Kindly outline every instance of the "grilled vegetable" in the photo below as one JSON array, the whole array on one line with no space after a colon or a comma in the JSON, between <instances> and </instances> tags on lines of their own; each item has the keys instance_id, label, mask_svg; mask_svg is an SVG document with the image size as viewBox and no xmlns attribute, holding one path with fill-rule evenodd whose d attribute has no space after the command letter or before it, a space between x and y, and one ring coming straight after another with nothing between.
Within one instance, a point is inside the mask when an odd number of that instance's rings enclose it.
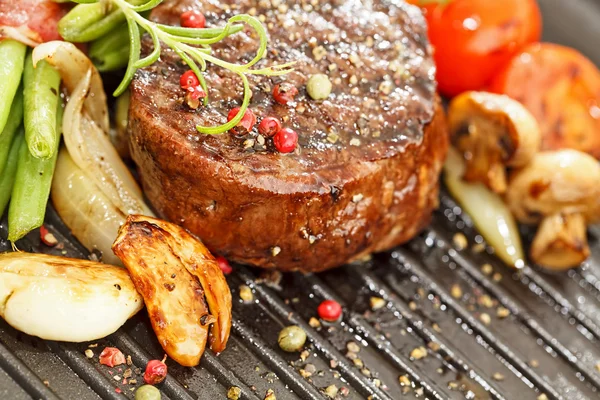
<instances>
[{"instance_id":1,"label":"grilled vegetable","mask_svg":"<svg viewBox=\"0 0 600 400\"><path fill-rule=\"evenodd\" d=\"M26 49L26 45L10 39L0 40L0 132L2 132L8 120L9 114L11 111L11 105L16 94L20 83L23 72Z\"/></svg>"},{"instance_id":2,"label":"grilled vegetable","mask_svg":"<svg viewBox=\"0 0 600 400\"><path fill-rule=\"evenodd\" d=\"M461 156L456 150L451 148L444 166L444 181L450 192L470 217L479 231L487 242L495 251L499 258L509 265L518 266L522 264L524 257L519 232L514 217L500 196L491 191L481 183L470 183L463 181L462 177L464 173L465 166Z\"/></svg>"},{"instance_id":3,"label":"grilled vegetable","mask_svg":"<svg viewBox=\"0 0 600 400\"><path fill-rule=\"evenodd\" d=\"M14 137L22 123L23 115L23 99L22 88L19 88L14 98L11 108L8 120L0 134L0 175L2 174L4 166L5 166Z\"/></svg>"},{"instance_id":4,"label":"grilled vegetable","mask_svg":"<svg viewBox=\"0 0 600 400\"><path fill-rule=\"evenodd\" d=\"M153 328L164 350L172 359L185 366L194 366L198 364L206 344L210 324L210 346L213 351L220 352L224 350L229 336L231 321L231 292L216 260L201 243L179 226L153 218L135 215L130 215L121 229L112 249L130 272L133 282L144 298Z\"/></svg>"},{"instance_id":5,"label":"grilled vegetable","mask_svg":"<svg viewBox=\"0 0 600 400\"><path fill-rule=\"evenodd\" d=\"M123 24L95 41L90 45L89 54L90 57L99 71L106 72L116 70L123 68L127 65L129 58L129 35L127 25Z\"/></svg>"},{"instance_id":6,"label":"grilled vegetable","mask_svg":"<svg viewBox=\"0 0 600 400\"><path fill-rule=\"evenodd\" d=\"M12 192L17 168L20 148L24 142L24 135L22 131L16 136L11 144L7 144L8 149L10 150L7 159L0 175L0 216L4 215L4 212L9 202Z\"/></svg>"},{"instance_id":7,"label":"grilled vegetable","mask_svg":"<svg viewBox=\"0 0 600 400\"><path fill-rule=\"evenodd\" d=\"M94 340L104 337L114 332L129 318L139 311L143 306L142 298L137 292L127 272L121 268L88 261L39 254L17 253L0 253L0 305L0 315L17 330L48 340L79 342Z\"/></svg>"},{"instance_id":8,"label":"grilled vegetable","mask_svg":"<svg viewBox=\"0 0 600 400\"><path fill-rule=\"evenodd\" d=\"M566 150L538 153L529 164L512 175L506 195L507 203L513 213L520 222L531 224L541 223L529 253L534 262L552 269L561 270L577 266L588 257L590 253L586 236L586 225L600 221L600 166L594 158L587 154L574 150Z\"/></svg>"},{"instance_id":9,"label":"grilled vegetable","mask_svg":"<svg viewBox=\"0 0 600 400\"><path fill-rule=\"evenodd\" d=\"M54 117L55 131L59 138L52 144L57 147L51 148L50 159L36 158L30 151L28 144L24 142L19 151L17 167L8 215L8 239L13 242L17 241L31 231L41 226L44 219L58 153L58 147L62 125L62 102L58 102Z\"/></svg>"},{"instance_id":10,"label":"grilled vegetable","mask_svg":"<svg viewBox=\"0 0 600 400\"><path fill-rule=\"evenodd\" d=\"M36 158L51 159L58 149L59 137L56 127L56 112L61 101L59 92L61 78L57 70L44 60L34 66L31 55L25 60L24 83L24 117L25 135L30 153Z\"/></svg>"},{"instance_id":11,"label":"grilled vegetable","mask_svg":"<svg viewBox=\"0 0 600 400\"><path fill-rule=\"evenodd\" d=\"M425 8L428 25L428 36L435 49L434 57L437 65L437 77L439 89L444 95L453 96L468 90L483 90L500 68L529 43L537 42L541 34L541 16L536 0L504 0L500 1L482 0L408 0L409 3L421 5Z\"/></svg>"},{"instance_id":12,"label":"grilled vegetable","mask_svg":"<svg viewBox=\"0 0 600 400\"><path fill-rule=\"evenodd\" d=\"M493 81L490 88L494 92L506 94L522 103L536 118L541 127L542 139L542 150L554 150L571 148L588 153L600 159L600 74L598 68L589 60L576 50L554 44L543 43L531 45L513 59Z\"/></svg>"},{"instance_id":13,"label":"grilled vegetable","mask_svg":"<svg viewBox=\"0 0 600 400\"><path fill-rule=\"evenodd\" d=\"M506 172L506 167L520 167L527 164L540 147L540 129L535 119L520 103L505 96L484 92L465 92L451 101L448 114L449 126L455 147L464 154L466 165L464 179L469 182L481 182L497 193L504 193L507 185Z\"/></svg>"},{"instance_id":14,"label":"grilled vegetable","mask_svg":"<svg viewBox=\"0 0 600 400\"><path fill-rule=\"evenodd\" d=\"M110 141L108 134L109 129L106 99L99 74L89 59L71 43L59 42L48 42L35 48L33 52L34 64L43 59L52 64L60 73L63 79L64 86L70 97L65 110L63 128L63 133L66 146L74 162L110 201L116 207L125 215L132 213L152 214L151 210L146 206L140 189L127 167L122 161Z\"/></svg>"},{"instance_id":15,"label":"grilled vegetable","mask_svg":"<svg viewBox=\"0 0 600 400\"><path fill-rule=\"evenodd\" d=\"M111 248L120 227L125 221L126 216L117 208L73 161L68 152L64 148L60 150L50 194L54 206L63 221L69 228L74 236L90 251L99 251L102 255L102 261L114 265L121 265L121 261L114 254Z\"/></svg>"},{"instance_id":16,"label":"grilled vegetable","mask_svg":"<svg viewBox=\"0 0 600 400\"><path fill-rule=\"evenodd\" d=\"M72 42L87 42L98 39L116 29L125 22L125 17L122 11L108 2L97 2L90 4L79 4L72 8L58 23L58 31L65 40ZM133 4L142 4L142 0L129 1Z\"/></svg>"}]
</instances>

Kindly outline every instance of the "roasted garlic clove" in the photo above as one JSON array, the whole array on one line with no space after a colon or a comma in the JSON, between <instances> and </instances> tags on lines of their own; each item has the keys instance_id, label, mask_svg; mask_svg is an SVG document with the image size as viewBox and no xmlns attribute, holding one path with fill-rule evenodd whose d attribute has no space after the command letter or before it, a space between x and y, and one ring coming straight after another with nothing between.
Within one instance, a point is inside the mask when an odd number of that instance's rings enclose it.
<instances>
[{"instance_id":1,"label":"roasted garlic clove","mask_svg":"<svg viewBox=\"0 0 600 400\"><path fill-rule=\"evenodd\" d=\"M530 254L533 261L541 265L556 269L564 269L575 267L589 255L589 251L585 231L585 225L600 221L600 165L591 155L575 150L562 150L537 153L528 165L516 171L511 175L506 197L507 204L519 222L531 224L541 223L533 243ZM561 257L558 253L559 248L567 252Z\"/></svg>"},{"instance_id":2,"label":"roasted garlic clove","mask_svg":"<svg viewBox=\"0 0 600 400\"><path fill-rule=\"evenodd\" d=\"M143 300L136 290L126 270L122 268L84 260L38 254L16 252L0 254L0 315L15 329L44 339L73 342L97 340L113 333L144 306Z\"/></svg>"},{"instance_id":3,"label":"roasted garlic clove","mask_svg":"<svg viewBox=\"0 0 600 400\"><path fill-rule=\"evenodd\" d=\"M535 263L546 267L550 269L559 270L579 265L589 257L590 251L587 241L586 234L586 222L584 218L581 214L565 214L559 213L547 217L542 220L531 246L530 255L532 259Z\"/></svg>"},{"instance_id":4,"label":"roasted garlic clove","mask_svg":"<svg viewBox=\"0 0 600 400\"><path fill-rule=\"evenodd\" d=\"M454 145L463 155L466 162L466 169L463 178L469 182L481 182L497 193L505 193L507 184L506 167L519 167L527 164L540 147L540 130L535 118L518 102L506 96L483 92L466 92L454 98L450 104L448 115L449 125Z\"/></svg>"},{"instance_id":5,"label":"roasted garlic clove","mask_svg":"<svg viewBox=\"0 0 600 400\"><path fill-rule=\"evenodd\" d=\"M176 225L150 217L130 215L121 229L112 249L130 272L134 284L143 297L155 332L162 346L168 355L183 366L194 366L198 364L205 347L210 326L211 337L210 341L211 349L216 352L223 351L229 336L231 321L231 294L226 281L215 259L199 241L184 230Z\"/></svg>"}]
</instances>

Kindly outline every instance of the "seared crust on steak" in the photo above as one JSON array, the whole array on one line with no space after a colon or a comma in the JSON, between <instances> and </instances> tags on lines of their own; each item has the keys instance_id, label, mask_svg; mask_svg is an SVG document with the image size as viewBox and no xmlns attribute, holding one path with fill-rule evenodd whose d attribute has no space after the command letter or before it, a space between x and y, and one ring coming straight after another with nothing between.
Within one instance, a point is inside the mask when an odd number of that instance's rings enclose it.
<instances>
[{"instance_id":1,"label":"seared crust on steak","mask_svg":"<svg viewBox=\"0 0 600 400\"><path fill-rule=\"evenodd\" d=\"M273 8L273 0L248 0L236 1L218 2L183 0L167 2L155 11L152 17L166 23L176 23L180 13L192 7L201 9L207 17L207 26L223 25L222 19L245 11L265 15L270 35L270 53L259 67L298 59L296 71L283 78L301 89L294 103L284 106L276 104L269 92L282 78L250 77L254 92L251 107L258 117L275 116L300 134L300 146L293 154L279 154L269 145L244 148L244 141L256 138L256 132L241 138L228 133L212 136L199 134L194 126L223 124L228 111L241 102L241 89L233 73L209 65L206 78L211 88L209 106L191 110L184 104L178 82L180 74L187 69L170 51L164 51L160 62L138 73L131 87L130 142L132 157L139 167L145 192L158 213L197 234L210 249L236 262L286 270L317 271L337 266L368 253L385 250L409 240L427 223L432 209L437 205L438 178L448 145L444 116L434 92L433 69L423 20L417 8L392 0L322 2L282 0ZM235 62L252 57L256 43L240 32L213 49L219 57ZM328 73L335 89L326 101L316 102L307 97L304 85L312 73Z\"/></svg>"}]
</instances>

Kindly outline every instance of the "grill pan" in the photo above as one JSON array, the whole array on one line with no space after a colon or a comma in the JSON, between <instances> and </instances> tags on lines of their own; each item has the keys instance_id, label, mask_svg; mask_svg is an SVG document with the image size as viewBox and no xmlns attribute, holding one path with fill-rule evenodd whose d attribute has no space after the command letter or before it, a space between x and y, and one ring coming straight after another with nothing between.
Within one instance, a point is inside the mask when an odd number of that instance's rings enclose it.
<instances>
[{"instance_id":1,"label":"grill pan","mask_svg":"<svg viewBox=\"0 0 600 400\"><path fill-rule=\"evenodd\" d=\"M263 271L237 266L228 279L234 297L232 334L227 350L218 356L207 350L198 368L185 368L168 361L170 375L160 387L164 399L224 399L229 388L240 387L243 399L263 400L269 388L280 399L323 399L327 386L336 385L339 398L356 399L544 399L580 400L600 398L600 228L592 228L589 236L593 257L579 268L562 274L550 274L530 265L517 272L502 265L485 246L469 220L443 189L440 204L429 227L410 243L391 252L374 256L371 260L315 275L291 274L265 276ZM93 343L69 344L42 340L19 333L0 320L0 399L131 399L143 379L136 368L143 369L148 360L163 357L144 310L111 336ZM595 40L600 38L600 0L539 0L544 16L544 40L576 47L600 66L600 51ZM45 225L64 245L64 249L49 248L40 243L38 231L17 243L19 249L85 258L91 255L73 238L50 206ZM300 325L308 334L308 351L301 355L281 352L276 340L281 327L292 324ZM325 298L337 299L345 309L342 323L313 329L307 321L316 314L316 306ZM130 355L133 365L110 369L97 363L101 348L111 345ZM238 287L244 283L252 288L255 301L248 305L238 301ZM371 297L383 298L388 306L373 312L369 304ZM128 367L139 384L122 383L122 375ZM468 247L458 248L456 234L466 236ZM357 355L346 350L350 341L361 347ZM0 251L10 251L11 245L1 238ZM5 219L0 225L0 238L7 236ZM95 355L90 359L83 353L89 348Z\"/></svg>"}]
</instances>

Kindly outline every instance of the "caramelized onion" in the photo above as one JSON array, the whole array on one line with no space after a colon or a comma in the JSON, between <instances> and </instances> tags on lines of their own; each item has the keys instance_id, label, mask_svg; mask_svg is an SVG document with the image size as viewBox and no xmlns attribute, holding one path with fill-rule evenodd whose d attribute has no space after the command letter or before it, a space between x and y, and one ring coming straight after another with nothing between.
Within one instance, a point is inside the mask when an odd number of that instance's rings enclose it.
<instances>
[{"instance_id":1,"label":"caramelized onion","mask_svg":"<svg viewBox=\"0 0 600 400\"><path fill-rule=\"evenodd\" d=\"M51 197L55 208L65 223L71 230L74 236L90 251L96 250L101 252L103 262L116 265L122 265L121 261L113 254L111 247L120 227L125 221L126 216L117 208L111 202L73 161L64 147L59 154L53 179L51 191Z\"/></svg>"},{"instance_id":2,"label":"caramelized onion","mask_svg":"<svg viewBox=\"0 0 600 400\"><path fill-rule=\"evenodd\" d=\"M65 111L63 123L63 133L67 149L74 162L96 185L101 192L125 215L134 213L148 215L153 215L144 202L141 190L111 143L108 134L108 115L105 95L99 75L92 63L83 53L70 43L53 41L43 44L35 48L33 55L34 63L42 59L46 60L58 69L62 77L69 96Z\"/></svg>"},{"instance_id":3,"label":"caramelized onion","mask_svg":"<svg viewBox=\"0 0 600 400\"><path fill-rule=\"evenodd\" d=\"M34 32L25 26L16 27L8 26L0 26L0 39L5 38L13 39L31 47L36 47L39 43L39 36Z\"/></svg>"}]
</instances>

